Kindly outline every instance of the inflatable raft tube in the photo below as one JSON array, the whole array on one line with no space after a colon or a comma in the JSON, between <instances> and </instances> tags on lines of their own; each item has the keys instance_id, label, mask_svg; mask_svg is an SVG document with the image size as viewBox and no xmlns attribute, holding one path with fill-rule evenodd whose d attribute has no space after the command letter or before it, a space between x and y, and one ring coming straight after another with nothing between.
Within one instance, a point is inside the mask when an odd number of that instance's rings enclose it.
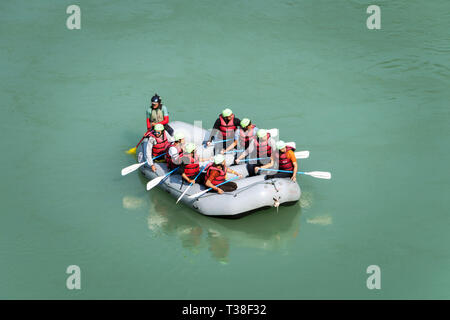
<instances>
[{"instance_id":1,"label":"inflatable raft tube","mask_svg":"<svg viewBox=\"0 0 450 320\"><path fill-rule=\"evenodd\" d=\"M235 191L221 194L214 192L209 192L197 198L192 199L189 196L207 189L204 185L197 183L192 186L180 201L203 215L225 218L239 218L259 209L270 207L277 207L280 205L288 205L296 202L300 199L301 191L299 185L288 178L271 178L265 179L265 175L259 175L252 177L248 177L248 172L245 164L239 165L232 165L233 170L243 175L244 178L234 180L238 187ZM200 152L205 157L212 156L214 152L214 147L205 148L200 146L209 138L209 132L205 130L180 121L169 123L174 131L183 130L186 142L193 142L197 144ZM173 196L175 201L184 191L190 185L183 180L180 174L175 172L159 183L158 187L164 190ZM166 162L155 163L156 172L154 172L146 165L139 168L146 178L150 180L163 175L169 172ZM145 161L143 154L146 143L142 142L137 151L139 163ZM227 165L233 164L233 155L227 155ZM227 179L234 178L233 174L227 173Z\"/></svg>"}]
</instances>

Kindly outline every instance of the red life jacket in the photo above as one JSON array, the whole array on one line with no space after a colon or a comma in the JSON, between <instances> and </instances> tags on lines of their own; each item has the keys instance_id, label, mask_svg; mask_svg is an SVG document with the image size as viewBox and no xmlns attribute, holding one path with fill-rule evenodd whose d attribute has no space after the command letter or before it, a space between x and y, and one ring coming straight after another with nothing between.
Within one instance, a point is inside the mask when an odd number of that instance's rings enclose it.
<instances>
[{"instance_id":1,"label":"red life jacket","mask_svg":"<svg viewBox=\"0 0 450 320\"><path fill-rule=\"evenodd\" d=\"M180 161L183 156L183 149L182 149L180 144L177 144L177 145L173 142L168 146L167 151L166 156L165 156L169 169L174 169L179 166L179 164L175 164L172 160L172 159L168 151L170 147L175 147L177 150L179 157Z\"/></svg>"},{"instance_id":2,"label":"red life jacket","mask_svg":"<svg viewBox=\"0 0 450 320\"><path fill-rule=\"evenodd\" d=\"M270 134L271 133L267 133L267 140L265 141L259 141L259 139L255 139L255 142L257 150L257 156L260 157L271 157L272 151L272 149L269 144Z\"/></svg>"},{"instance_id":3,"label":"red life jacket","mask_svg":"<svg viewBox=\"0 0 450 320\"><path fill-rule=\"evenodd\" d=\"M152 157L155 157L160 155L166 152L168 145L169 147L169 142L167 139L166 131L164 131L162 135L161 134L159 138L157 138L153 130L147 135L154 137L156 141L156 143L157 144L153 145L152 152Z\"/></svg>"},{"instance_id":4,"label":"red life jacket","mask_svg":"<svg viewBox=\"0 0 450 320\"><path fill-rule=\"evenodd\" d=\"M241 127L239 130L239 142L240 146L244 147L244 149L247 149L249 145L251 140L255 139L255 134L254 125L252 125L246 130L248 131L244 131Z\"/></svg>"},{"instance_id":5,"label":"red life jacket","mask_svg":"<svg viewBox=\"0 0 450 320\"><path fill-rule=\"evenodd\" d=\"M236 129L236 127L234 124L234 114L232 114L230 121L227 123L220 113L219 117L220 121L220 125L219 128L221 132L223 139L226 139L233 136Z\"/></svg>"},{"instance_id":6,"label":"red life jacket","mask_svg":"<svg viewBox=\"0 0 450 320\"><path fill-rule=\"evenodd\" d=\"M187 154L189 155L184 155L183 162L185 164L184 168L184 172L188 178L194 178L199 172L200 167L199 166L199 158L197 154L193 157L192 154Z\"/></svg>"},{"instance_id":7,"label":"red life jacket","mask_svg":"<svg viewBox=\"0 0 450 320\"><path fill-rule=\"evenodd\" d=\"M211 164L209 166L208 164L207 171L205 177L205 182L207 179L208 181L212 171L214 171L214 170L219 172L219 174L215 179L211 180L211 182L213 185L217 185L225 181L226 171L226 167L224 167L224 170L222 170L218 168Z\"/></svg>"},{"instance_id":8,"label":"red life jacket","mask_svg":"<svg viewBox=\"0 0 450 320\"><path fill-rule=\"evenodd\" d=\"M286 145L286 152L284 153L283 154L280 150L278 153L279 169L282 170L292 171L294 170L294 166L292 162L287 156L287 152L290 150L296 151L295 150L295 149Z\"/></svg>"}]
</instances>

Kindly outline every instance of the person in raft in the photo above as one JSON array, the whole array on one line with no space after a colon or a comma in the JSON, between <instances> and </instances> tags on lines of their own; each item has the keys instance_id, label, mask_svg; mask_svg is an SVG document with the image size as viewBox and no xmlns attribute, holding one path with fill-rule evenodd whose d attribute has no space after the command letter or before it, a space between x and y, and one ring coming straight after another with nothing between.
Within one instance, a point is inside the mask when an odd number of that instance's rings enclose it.
<instances>
[{"instance_id":1,"label":"person in raft","mask_svg":"<svg viewBox=\"0 0 450 320\"><path fill-rule=\"evenodd\" d=\"M274 163L274 156L276 148L276 143L267 130L263 129L259 129L257 132L257 138L253 139L250 143L248 148L244 150L244 152L238 156L235 162L239 164L241 160L249 155L252 159L256 158L259 160L252 160L247 163L247 171L249 172L249 176L256 176L255 168L263 166L270 163L270 162Z\"/></svg>"},{"instance_id":2,"label":"person in raft","mask_svg":"<svg viewBox=\"0 0 450 320\"><path fill-rule=\"evenodd\" d=\"M188 143L185 147L185 151L183 154L181 161L180 170L182 178L189 183L195 184L195 179L200 171L200 162L207 161L211 160L211 158L204 159L200 158L196 152L196 145L193 143ZM205 178L205 173L200 173L197 179L197 182L204 182Z\"/></svg>"},{"instance_id":3,"label":"person in raft","mask_svg":"<svg viewBox=\"0 0 450 320\"><path fill-rule=\"evenodd\" d=\"M181 132L177 131L176 133L175 131L173 138L175 138L173 142L169 144L166 155L165 154L167 164L170 171L181 165L181 159L183 156L183 150L185 142L185 137L183 132Z\"/></svg>"},{"instance_id":4,"label":"person in raft","mask_svg":"<svg viewBox=\"0 0 450 320\"><path fill-rule=\"evenodd\" d=\"M221 154L217 154L214 158L214 162L207 166L206 170L205 179L205 186L206 186L221 194L225 192L229 192L233 191L237 189L237 184L231 181L221 185L219 187L215 186L222 183L227 180L227 172L237 175L241 178L243 176L232 169L227 167L225 163L225 157Z\"/></svg>"},{"instance_id":5,"label":"person in raft","mask_svg":"<svg viewBox=\"0 0 450 320\"><path fill-rule=\"evenodd\" d=\"M256 126L252 124L251 120L247 118L244 118L235 132L234 138L234 142L224 150L223 148L221 152L222 154L228 152L236 147L239 150L244 150L248 149L251 142L256 138L256 134L258 130ZM238 152L234 153L238 155Z\"/></svg>"},{"instance_id":6,"label":"person in raft","mask_svg":"<svg viewBox=\"0 0 450 320\"><path fill-rule=\"evenodd\" d=\"M220 137L216 140L228 140L222 142L223 149L225 149L233 142L230 142L234 139L235 131L240 124L240 120L234 115L231 109L227 108L224 109L215 122L209 139L206 144L208 146L212 144L212 140L217 136Z\"/></svg>"},{"instance_id":7,"label":"person in raft","mask_svg":"<svg viewBox=\"0 0 450 320\"><path fill-rule=\"evenodd\" d=\"M147 124L147 130L150 131L156 124L160 124L164 126L166 131L171 135L173 135L173 129L168 125L169 121L169 114L166 106L162 104L161 98L156 92L151 99L151 104L146 112Z\"/></svg>"},{"instance_id":8,"label":"person in raft","mask_svg":"<svg viewBox=\"0 0 450 320\"><path fill-rule=\"evenodd\" d=\"M275 152L275 156L271 158L271 161L267 164L260 167L255 167L255 174L262 168L269 168L273 167L274 163L274 158L278 163L278 170L292 171L292 173L282 172L272 175L268 175L264 178L268 179L271 178L275 178L290 177L292 181L296 181L297 170L298 170L297 160L294 153L295 149L291 147L286 145L284 141L281 140L276 143L276 148L279 152Z\"/></svg>"},{"instance_id":9,"label":"person in raft","mask_svg":"<svg viewBox=\"0 0 450 320\"><path fill-rule=\"evenodd\" d=\"M173 142L173 138L166 132L162 124L156 124L153 129L146 134L148 138L146 149L145 155L147 163L146 166L148 165L153 170L151 171L156 172L156 168L153 163L153 158L160 156L157 160L154 161L161 162L165 162L164 157L161 155L167 152L166 151L171 142Z\"/></svg>"}]
</instances>

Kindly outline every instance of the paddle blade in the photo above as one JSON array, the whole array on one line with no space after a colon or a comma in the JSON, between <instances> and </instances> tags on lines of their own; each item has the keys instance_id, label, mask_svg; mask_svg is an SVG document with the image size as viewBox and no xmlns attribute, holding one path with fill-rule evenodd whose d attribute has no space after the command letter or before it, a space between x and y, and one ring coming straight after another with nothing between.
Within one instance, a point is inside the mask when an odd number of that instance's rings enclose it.
<instances>
[{"instance_id":1,"label":"paddle blade","mask_svg":"<svg viewBox=\"0 0 450 320\"><path fill-rule=\"evenodd\" d=\"M134 164L122 169L121 171L121 175L124 176L136 170L141 167L141 166L145 164L145 162L140 163Z\"/></svg>"},{"instance_id":2,"label":"paddle blade","mask_svg":"<svg viewBox=\"0 0 450 320\"><path fill-rule=\"evenodd\" d=\"M199 197L209 191L209 189L202 191L190 196L189 195L189 199L193 199Z\"/></svg>"},{"instance_id":3,"label":"paddle blade","mask_svg":"<svg viewBox=\"0 0 450 320\"><path fill-rule=\"evenodd\" d=\"M191 183L180 196L177 200L176 203L177 204L189 189L192 185L192 183Z\"/></svg>"},{"instance_id":4,"label":"paddle blade","mask_svg":"<svg viewBox=\"0 0 450 320\"><path fill-rule=\"evenodd\" d=\"M312 172L306 172L305 174L316 178L325 179L331 179L331 173L329 172L314 171Z\"/></svg>"},{"instance_id":5,"label":"paddle blade","mask_svg":"<svg viewBox=\"0 0 450 320\"><path fill-rule=\"evenodd\" d=\"M134 147L132 148L125 152L128 154L136 154L136 147Z\"/></svg>"},{"instance_id":6,"label":"paddle blade","mask_svg":"<svg viewBox=\"0 0 450 320\"><path fill-rule=\"evenodd\" d=\"M295 157L298 159L304 159L309 158L309 151L298 151L300 152L295 152Z\"/></svg>"},{"instance_id":7,"label":"paddle blade","mask_svg":"<svg viewBox=\"0 0 450 320\"><path fill-rule=\"evenodd\" d=\"M147 191L148 191L160 183L165 177L166 176L160 176L162 177L158 177L149 181L146 186Z\"/></svg>"}]
</instances>

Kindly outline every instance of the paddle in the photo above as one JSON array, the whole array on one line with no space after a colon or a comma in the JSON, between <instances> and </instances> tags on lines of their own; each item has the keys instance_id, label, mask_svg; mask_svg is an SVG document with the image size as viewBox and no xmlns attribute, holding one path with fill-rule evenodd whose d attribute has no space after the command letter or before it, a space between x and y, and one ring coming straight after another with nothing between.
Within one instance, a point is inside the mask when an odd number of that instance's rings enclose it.
<instances>
[{"instance_id":1,"label":"paddle","mask_svg":"<svg viewBox=\"0 0 450 320\"><path fill-rule=\"evenodd\" d=\"M125 152L128 154L136 154L136 150L137 148L143 140L146 137L147 133L145 134L144 135L136 146L137 147L132 148Z\"/></svg>"},{"instance_id":2,"label":"paddle","mask_svg":"<svg viewBox=\"0 0 450 320\"><path fill-rule=\"evenodd\" d=\"M213 189L211 188L209 188L205 190L197 193L188 197L191 199L196 198L201 196L207 192ZM217 187L221 185L231 181L238 178L240 176L236 176L232 178L217 185L215 186Z\"/></svg>"},{"instance_id":3,"label":"paddle","mask_svg":"<svg viewBox=\"0 0 450 320\"><path fill-rule=\"evenodd\" d=\"M329 172L315 171L311 171L313 172L297 172L297 174L303 174L311 176L316 178L325 179L331 179L331 173ZM281 170L271 169L267 169L261 168L259 170L273 171L282 172L291 173L294 171Z\"/></svg>"},{"instance_id":4,"label":"paddle","mask_svg":"<svg viewBox=\"0 0 450 320\"><path fill-rule=\"evenodd\" d=\"M181 195L177 200L176 203L177 204L185 194L188 190L193 184L194 183L190 183L190 184ZM207 166L210 161L208 161L200 170L196 177L195 176L194 181L198 178L198 177L203 171L206 166Z\"/></svg>"},{"instance_id":5,"label":"paddle","mask_svg":"<svg viewBox=\"0 0 450 320\"><path fill-rule=\"evenodd\" d=\"M145 161L143 162L131 165L127 167L122 169L121 171L121 175L124 176L132 172L133 172L142 166L146 163L148 163ZM164 153L158 156L153 158L152 160L154 160L166 154Z\"/></svg>"},{"instance_id":6,"label":"paddle","mask_svg":"<svg viewBox=\"0 0 450 320\"><path fill-rule=\"evenodd\" d=\"M157 185L166 177L172 173L176 170L178 169L178 167L163 176L155 178L149 181L146 186L147 191L148 191Z\"/></svg>"},{"instance_id":7,"label":"paddle","mask_svg":"<svg viewBox=\"0 0 450 320\"><path fill-rule=\"evenodd\" d=\"M233 139L228 139L224 140L214 141L212 143L214 144L223 142L235 140Z\"/></svg>"},{"instance_id":8,"label":"paddle","mask_svg":"<svg viewBox=\"0 0 450 320\"><path fill-rule=\"evenodd\" d=\"M297 159L305 159L309 157L309 151L298 151L300 152L295 152L295 155ZM257 158L247 159L239 160L242 162L257 160L271 159L269 158L271 157L266 157L264 158Z\"/></svg>"},{"instance_id":9,"label":"paddle","mask_svg":"<svg viewBox=\"0 0 450 320\"><path fill-rule=\"evenodd\" d=\"M263 158L257 158L247 159L239 160L239 162L255 161L258 160L270 159L270 157L265 157Z\"/></svg>"},{"instance_id":10,"label":"paddle","mask_svg":"<svg viewBox=\"0 0 450 320\"><path fill-rule=\"evenodd\" d=\"M309 158L309 151L300 151L298 152L294 152L296 158L299 159L304 159Z\"/></svg>"}]
</instances>

